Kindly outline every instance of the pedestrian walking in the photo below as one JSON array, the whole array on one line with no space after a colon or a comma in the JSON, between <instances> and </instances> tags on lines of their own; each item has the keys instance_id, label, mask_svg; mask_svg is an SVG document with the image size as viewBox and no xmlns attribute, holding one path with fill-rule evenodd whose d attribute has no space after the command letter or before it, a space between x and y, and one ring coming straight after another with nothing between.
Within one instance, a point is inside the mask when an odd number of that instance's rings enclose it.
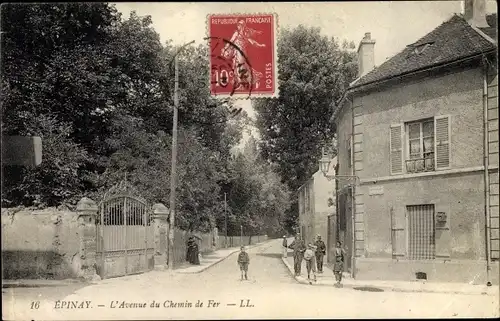
<instances>
[{"instance_id":1,"label":"pedestrian walking","mask_svg":"<svg viewBox=\"0 0 500 321\"><path fill-rule=\"evenodd\" d=\"M326 254L326 246L324 242L322 240L320 235L317 235L317 239L314 245L316 246L316 260L318 273L323 273L323 259Z\"/></svg>"},{"instance_id":2,"label":"pedestrian walking","mask_svg":"<svg viewBox=\"0 0 500 321\"><path fill-rule=\"evenodd\" d=\"M244 277L245 280L248 280L247 274L248 270L248 267L250 260L248 253L245 251L245 247L243 246L241 246L240 250L241 250L238 256L238 260L237 261L240 268L241 275L241 279L242 281Z\"/></svg>"},{"instance_id":3,"label":"pedestrian walking","mask_svg":"<svg viewBox=\"0 0 500 321\"><path fill-rule=\"evenodd\" d=\"M333 269L334 274L337 282L335 285L337 287L341 287L342 275L344 267L345 250L342 247L341 241L337 241L335 251L335 259Z\"/></svg>"},{"instance_id":4,"label":"pedestrian walking","mask_svg":"<svg viewBox=\"0 0 500 321\"><path fill-rule=\"evenodd\" d=\"M304 253L306 249L306 247L304 241L301 236L298 232L294 240L289 246L290 249L293 249L294 263L294 268L295 276L300 276L301 272L301 266L303 258Z\"/></svg>"},{"instance_id":5,"label":"pedestrian walking","mask_svg":"<svg viewBox=\"0 0 500 321\"><path fill-rule=\"evenodd\" d=\"M287 258L288 246L288 242L285 234L283 237L283 244L282 242L283 250L283 258Z\"/></svg>"},{"instance_id":6,"label":"pedestrian walking","mask_svg":"<svg viewBox=\"0 0 500 321\"><path fill-rule=\"evenodd\" d=\"M315 251L316 253L316 248L313 244L309 243L307 249L304 254L304 260L306 261L307 277L311 285L312 283L310 276L310 275L312 271L314 283L315 282L317 281L316 276L316 256Z\"/></svg>"}]
</instances>

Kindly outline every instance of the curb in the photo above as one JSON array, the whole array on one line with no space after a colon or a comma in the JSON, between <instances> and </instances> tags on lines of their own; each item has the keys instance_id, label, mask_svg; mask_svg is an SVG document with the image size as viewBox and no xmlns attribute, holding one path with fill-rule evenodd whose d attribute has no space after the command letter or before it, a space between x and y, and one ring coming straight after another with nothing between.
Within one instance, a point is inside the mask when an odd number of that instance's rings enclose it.
<instances>
[{"instance_id":1,"label":"curb","mask_svg":"<svg viewBox=\"0 0 500 321\"><path fill-rule=\"evenodd\" d=\"M203 272L208 269L223 261L228 258L235 253L239 251L239 249L235 249L235 250L231 252L227 255L213 262L197 271L191 272L183 272L179 271L175 273L182 274L197 274ZM266 243L271 240L268 240L263 242L248 246L246 246L248 250L249 249L250 249Z\"/></svg>"},{"instance_id":2,"label":"curb","mask_svg":"<svg viewBox=\"0 0 500 321\"><path fill-rule=\"evenodd\" d=\"M457 291L443 291L427 289L405 289L397 288L389 286L378 286L366 284L352 285L354 284L343 284L343 288L349 288L353 289L363 287L377 288L389 292L394 292L417 293L432 293L451 294L474 295L481 295L496 296L499 294L492 291L477 291L473 292ZM293 268L288 262L287 259L282 257L282 261L288 269L290 273L298 283L307 285L311 285L304 277L300 276L298 277L294 275ZM329 284L319 283L312 283L313 286L323 286L334 287Z\"/></svg>"}]
</instances>

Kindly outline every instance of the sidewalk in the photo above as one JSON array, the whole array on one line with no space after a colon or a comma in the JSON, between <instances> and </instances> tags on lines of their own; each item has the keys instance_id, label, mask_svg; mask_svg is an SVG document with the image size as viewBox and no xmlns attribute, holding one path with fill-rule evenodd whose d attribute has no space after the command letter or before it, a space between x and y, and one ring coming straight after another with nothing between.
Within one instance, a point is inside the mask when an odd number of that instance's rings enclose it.
<instances>
[{"instance_id":1,"label":"sidewalk","mask_svg":"<svg viewBox=\"0 0 500 321\"><path fill-rule=\"evenodd\" d=\"M72 279L56 280L34 279L25 279L7 280L3 279L2 282L2 288L14 288L12 287L18 288L22 287L26 288L45 287L55 287L67 285L72 284L85 284L91 282L81 279Z\"/></svg>"},{"instance_id":2,"label":"sidewalk","mask_svg":"<svg viewBox=\"0 0 500 321\"><path fill-rule=\"evenodd\" d=\"M352 279L348 273L344 272L342 282L344 288L350 288L360 290L376 292L388 291L397 292L412 292L435 293L465 294L472 295L484 295L499 296L499 289L498 285L493 285L489 287L485 285L474 285L459 283L446 283L411 281L392 281L370 280L360 280ZM321 286L328 286L333 287L336 282L331 268L324 263L323 274L317 274L317 282L312 281L312 285ZM301 276L294 277L298 283L310 285L307 279L307 273L305 261L303 259L301 271ZM294 275L293 262L293 256L290 251L287 258L282 258L282 260L292 276Z\"/></svg>"},{"instance_id":3,"label":"sidewalk","mask_svg":"<svg viewBox=\"0 0 500 321\"><path fill-rule=\"evenodd\" d=\"M191 265L188 263L182 264L179 268L175 268L174 271L175 273L188 274L198 273L202 272L227 258L232 254L240 251L240 247L233 247L229 248L225 248L217 250L213 252L202 255L202 259L200 261L200 265ZM253 245L249 245L245 246L247 250L263 244L269 241L269 240L262 242Z\"/></svg>"}]
</instances>

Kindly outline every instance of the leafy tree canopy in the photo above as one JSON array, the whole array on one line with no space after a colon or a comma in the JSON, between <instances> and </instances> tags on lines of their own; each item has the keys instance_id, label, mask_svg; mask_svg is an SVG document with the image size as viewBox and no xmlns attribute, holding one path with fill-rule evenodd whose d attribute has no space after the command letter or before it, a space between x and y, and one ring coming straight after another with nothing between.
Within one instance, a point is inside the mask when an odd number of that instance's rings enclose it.
<instances>
[{"instance_id":1,"label":"leafy tree canopy","mask_svg":"<svg viewBox=\"0 0 500 321\"><path fill-rule=\"evenodd\" d=\"M262 138L261 151L263 158L277 165L278 171L284 181L292 191L296 191L316 170L322 147L334 139L335 128L330 119L336 108L335 102L340 99L350 83L354 80L357 70L354 52L350 49L354 48L354 44L345 42L341 44L336 39L323 36L318 28L308 28L301 25L293 29L282 29L278 42L279 98L255 100L253 105L257 112L256 124ZM292 205L288 214L288 228L292 228L298 214L296 194L292 199Z\"/></svg>"}]
</instances>

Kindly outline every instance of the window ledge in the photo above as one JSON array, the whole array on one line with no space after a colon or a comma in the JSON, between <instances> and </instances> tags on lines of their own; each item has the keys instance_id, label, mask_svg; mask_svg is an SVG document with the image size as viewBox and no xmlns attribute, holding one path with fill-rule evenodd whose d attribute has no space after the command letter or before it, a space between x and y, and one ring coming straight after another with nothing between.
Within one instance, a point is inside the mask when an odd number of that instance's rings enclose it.
<instances>
[{"instance_id":1,"label":"window ledge","mask_svg":"<svg viewBox=\"0 0 500 321\"><path fill-rule=\"evenodd\" d=\"M424 177L445 175L465 173L476 172L484 170L484 166L478 166L476 167L460 168L456 169L438 170L430 172L424 172L408 174L404 174L371 178L360 178L360 183L361 185L369 183L374 183L386 181L398 180L414 178ZM490 166L489 170L498 170L498 165L493 165L495 166Z\"/></svg>"}]
</instances>

